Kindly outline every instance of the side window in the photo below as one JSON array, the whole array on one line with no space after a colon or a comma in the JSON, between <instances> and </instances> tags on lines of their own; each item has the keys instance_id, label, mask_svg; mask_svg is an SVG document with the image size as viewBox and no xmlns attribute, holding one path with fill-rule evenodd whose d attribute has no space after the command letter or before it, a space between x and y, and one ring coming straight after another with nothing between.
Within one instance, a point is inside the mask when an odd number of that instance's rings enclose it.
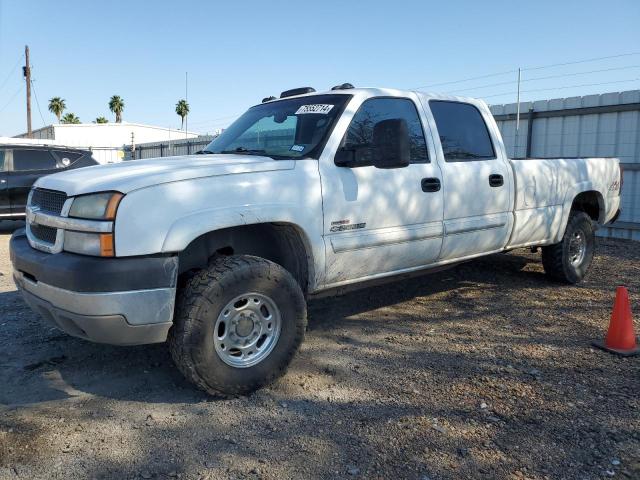
<instances>
[{"instance_id":1,"label":"side window","mask_svg":"<svg viewBox=\"0 0 640 480\"><path fill-rule=\"evenodd\" d=\"M13 149L13 171L38 170L48 170L56 168L56 161L48 150L39 150L17 149Z\"/></svg>"},{"instance_id":2,"label":"side window","mask_svg":"<svg viewBox=\"0 0 640 480\"><path fill-rule=\"evenodd\" d=\"M57 159L57 163L56 168L64 168L68 167L79 159L83 154L79 152L56 150L51 151Z\"/></svg>"},{"instance_id":3,"label":"side window","mask_svg":"<svg viewBox=\"0 0 640 480\"><path fill-rule=\"evenodd\" d=\"M489 132L480 112L475 106L465 103L447 101L431 100L429 104L435 120L445 159L448 162L460 162L491 159L496 158Z\"/></svg>"},{"instance_id":4,"label":"side window","mask_svg":"<svg viewBox=\"0 0 640 480\"><path fill-rule=\"evenodd\" d=\"M0 172L4 171L5 169L5 150L0 149Z\"/></svg>"},{"instance_id":5,"label":"side window","mask_svg":"<svg viewBox=\"0 0 640 480\"><path fill-rule=\"evenodd\" d=\"M422 124L415 106L411 100L398 98L374 98L364 102L355 114L343 139L343 148L354 149L372 145L374 125L383 120L396 119L404 119L408 126L410 138L410 163L428 163L429 161Z\"/></svg>"}]
</instances>

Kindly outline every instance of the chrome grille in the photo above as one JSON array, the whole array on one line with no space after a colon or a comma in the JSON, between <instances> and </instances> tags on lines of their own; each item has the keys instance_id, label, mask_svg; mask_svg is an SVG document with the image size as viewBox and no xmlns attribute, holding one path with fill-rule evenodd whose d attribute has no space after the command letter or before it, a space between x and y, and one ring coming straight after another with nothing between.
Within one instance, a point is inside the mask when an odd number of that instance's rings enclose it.
<instances>
[{"instance_id":1,"label":"chrome grille","mask_svg":"<svg viewBox=\"0 0 640 480\"><path fill-rule=\"evenodd\" d=\"M39 240L54 245L56 240L57 229L52 227L44 226L36 224L30 224L29 227L32 235Z\"/></svg>"},{"instance_id":2,"label":"chrome grille","mask_svg":"<svg viewBox=\"0 0 640 480\"><path fill-rule=\"evenodd\" d=\"M63 206L68 196L63 192L51 190L41 189L38 188L33 191L30 205L38 208L43 211L57 215L61 214Z\"/></svg>"}]
</instances>

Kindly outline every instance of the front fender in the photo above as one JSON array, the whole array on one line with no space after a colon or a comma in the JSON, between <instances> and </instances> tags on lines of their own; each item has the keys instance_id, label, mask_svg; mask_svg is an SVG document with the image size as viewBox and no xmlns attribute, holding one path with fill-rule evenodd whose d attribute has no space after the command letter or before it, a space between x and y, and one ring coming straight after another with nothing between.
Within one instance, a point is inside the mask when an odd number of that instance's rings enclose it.
<instances>
[{"instance_id":1,"label":"front fender","mask_svg":"<svg viewBox=\"0 0 640 480\"><path fill-rule=\"evenodd\" d=\"M272 204L248 205L240 207L211 208L197 211L187 216L180 218L172 224L167 233L162 246L162 252L179 252L183 250L195 239L206 233L225 228L247 225L272 222L289 223L299 226L299 220L293 212L296 206L292 204Z\"/></svg>"}]
</instances>

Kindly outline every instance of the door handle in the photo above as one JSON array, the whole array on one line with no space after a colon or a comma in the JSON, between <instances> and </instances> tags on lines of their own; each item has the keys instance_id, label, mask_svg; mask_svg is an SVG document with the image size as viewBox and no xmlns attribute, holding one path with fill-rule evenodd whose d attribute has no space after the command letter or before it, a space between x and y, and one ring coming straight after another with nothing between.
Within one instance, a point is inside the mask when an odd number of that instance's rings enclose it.
<instances>
[{"instance_id":1,"label":"door handle","mask_svg":"<svg viewBox=\"0 0 640 480\"><path fill-rule=\"evenodd\" d=\"M436 192L440 190L441 188L441 184L439 179L437 178L423 178L421 181L421 187L423 192Z\"/></svg>"},{"instance_id":2,"label":"door handle","mask_svg":"<svg viewBox=\"0 0 640 480\"><path fill-rule=\"evenodd\" d=\"M6 182L8 181L4 179L0 179L0 184L8 183Z\"/></svg>"},{"instance_id":3,"label":"door handle","mask_svg":"<svg viewBox=\"0 0 640 480\"><path fill-rule=\"evenodd\" d=\"M489 176L489 185L492 187L500 187L504 185L504 180L502 175L498 174L492 174L490 175Z\"/></svg>"}]
</instances>

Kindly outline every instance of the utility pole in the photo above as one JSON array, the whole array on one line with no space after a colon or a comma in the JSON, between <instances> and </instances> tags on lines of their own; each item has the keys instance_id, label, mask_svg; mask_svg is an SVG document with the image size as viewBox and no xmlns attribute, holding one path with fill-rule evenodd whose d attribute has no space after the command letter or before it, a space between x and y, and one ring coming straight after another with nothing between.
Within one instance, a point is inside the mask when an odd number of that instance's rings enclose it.
<instances>
[{"instance_id":1,"label":"utility pole","mask_svg":"<svg viewBox=\"0 0 640 480\"><path fill-rule=\"evenodd\" d=\"M29 59L29 49L28 45L25 45L25 65L23 68L23 74L25 78L26 84L26 97L27 119L27 137L32 138L31 114L31 75Z\"/></svg>"},{"instance_id":2,"label":"utility pole","mask_svg":"<svg viewBox=\"0 0 640 480\"><path fill-rule=\"evenodd\" d=\"M520 95L521 73L521 68L518 68L517 91L517 106L516 121L515 142L513 156L515 159L517 155L518 141L519 130L520 118Z\"/></svg>"},{"instance_id":3,"label":"utility pole","mask_svg":"<svg viewBox=\"0 0 640 480\"><path fill-rule=\"evenodd\" d=\"M188 72L185 72L185 100L188 105ZM189 138L188 137L188 112L185 118L185 139Z\"/></svg>"}]
</instances>

